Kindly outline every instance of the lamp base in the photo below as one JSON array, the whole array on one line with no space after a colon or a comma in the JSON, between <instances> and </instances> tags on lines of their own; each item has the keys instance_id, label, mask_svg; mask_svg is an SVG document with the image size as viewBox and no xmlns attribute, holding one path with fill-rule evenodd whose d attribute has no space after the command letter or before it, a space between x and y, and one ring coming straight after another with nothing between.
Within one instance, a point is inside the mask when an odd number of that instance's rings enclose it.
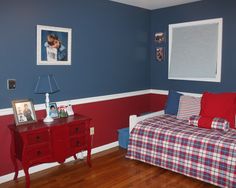
<instances>
[{"instance_id":1,"label":"lamp base","mask_svg":"<svg viewBox=\"0 0 236 188\"><path fill-rule=\"evenodd\" d=\"M44 118L43 122L48 123L55 121L52 119L54 118L49 117L51 116L46 116L48 117Z\"/></svg>"}]
</instances>

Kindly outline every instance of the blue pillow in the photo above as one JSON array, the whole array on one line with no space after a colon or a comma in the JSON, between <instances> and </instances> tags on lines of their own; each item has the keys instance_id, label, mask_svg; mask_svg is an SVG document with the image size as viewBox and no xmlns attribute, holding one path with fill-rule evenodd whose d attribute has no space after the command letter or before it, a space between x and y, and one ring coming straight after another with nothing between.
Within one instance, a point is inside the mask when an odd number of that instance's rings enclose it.
<instances>
[{"instance_id":1,"label":"blue pillow","mask_svg":"<svg viewBox=\"0 0 236 188\"><path fill-rule=\"evenodd\" d=\"M177 115L179 106L179 104L180 96L183 95L173 90L169 90L168 98L167 101L165 109L165 114L176 115Z\"/></svg>"}]
</instances>

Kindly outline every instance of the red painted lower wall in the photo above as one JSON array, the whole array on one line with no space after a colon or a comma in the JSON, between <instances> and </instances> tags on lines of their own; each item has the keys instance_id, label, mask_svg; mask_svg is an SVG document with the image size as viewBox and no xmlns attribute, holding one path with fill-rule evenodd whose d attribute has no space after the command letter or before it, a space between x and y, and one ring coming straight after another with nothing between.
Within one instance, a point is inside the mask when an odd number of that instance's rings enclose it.
<instances>
[{"instance_id":1,"label":"red painted lower wall","mask_svg":"<svg viewBox=\"0 0 236 188\"><path fill-rule=\"evenodd\" d=\"M118 135L117 130L121 128L128 127L129 115L134 114L138 114L146 112L155 111L163 109L166 99L166 95L148 94L143 95L118 99L90 103L73 106L74 112L86 115L93 119L92 124L95 128L95 132L93 144L93 147L101 146L112 142L117 141ZM10 132L6 126L14 122L13 114L7 116L1 116L0 119L0 176L13 172L13 167L12 163L10 159ZM42 119L45 115L45 110L41 111L37 111L36 114L38 119Z\"/></svg>"},{"instance_id":2,"label":"red painted lower wall","mask_svg":"<svg viewBox=\"0 0 236 188\"><path fill-rule=\"evenodd\" d=\"M167 95L155 94L150 94L149 97L149 105L150 111L154 111L153 112L162 110L166 107L165 106L167 99Z\"/></svg>"}]
</instances>

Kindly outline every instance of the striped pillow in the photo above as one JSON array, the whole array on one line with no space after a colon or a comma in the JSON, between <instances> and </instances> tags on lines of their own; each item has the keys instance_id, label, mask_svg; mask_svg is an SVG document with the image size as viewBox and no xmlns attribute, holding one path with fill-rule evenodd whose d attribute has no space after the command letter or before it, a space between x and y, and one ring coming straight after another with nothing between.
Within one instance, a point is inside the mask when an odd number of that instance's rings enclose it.
<instances>
[{"instance_id":1,"label":"striped pillow","mask_svg":"<svg viewBox=\"0 0 236 188\"><path fill-rule=\"evenodd\" d=\"M177 119L180 119L187 120L193 115L199 115L200 111L201 103L201 98L197 97L195 97L183 95L183 96L180 97L179 107L177 115Z\"/></svg>"}]
</instances>

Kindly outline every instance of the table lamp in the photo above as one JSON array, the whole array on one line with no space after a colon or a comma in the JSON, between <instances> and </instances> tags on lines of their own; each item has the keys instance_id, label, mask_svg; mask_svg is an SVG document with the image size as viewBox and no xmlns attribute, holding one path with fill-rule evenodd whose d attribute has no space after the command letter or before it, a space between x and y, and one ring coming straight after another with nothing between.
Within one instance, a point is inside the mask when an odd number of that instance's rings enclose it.
<instances>
[{"instance_id":1,"label":"table lamp","mask_svg":"<svg viewBox=\"0 0 236 188\"><path fill-rule=\"evenodd\" d=\"M45 94L46 96L46 101L45 99L46 107L46 114L47 114L43 121L46 123L52 122L53 120L54 119L50 117L49 112L50 109L49 104L50 100L49 99L49 94L55 93L59 91L60 90L54 77L51 73L50 75L43 75L38 77L38 79L34 92L38 94Z\"/></svg>"}]
</instances>

